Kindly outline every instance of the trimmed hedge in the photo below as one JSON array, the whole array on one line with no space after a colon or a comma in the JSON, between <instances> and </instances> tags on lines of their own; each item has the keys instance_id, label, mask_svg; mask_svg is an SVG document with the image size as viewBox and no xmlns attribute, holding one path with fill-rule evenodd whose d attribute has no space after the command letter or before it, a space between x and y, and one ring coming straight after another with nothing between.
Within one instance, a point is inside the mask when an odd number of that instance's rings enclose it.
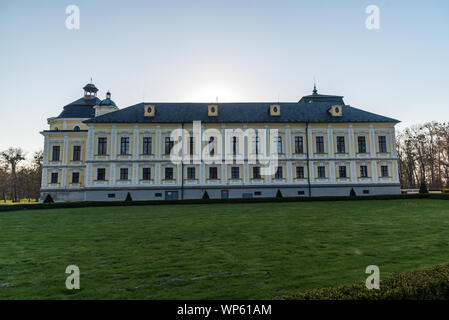
<instances>
[{"instance_id":1,"label":"trimmed hedge","mask_svg":"<svg viewBox=\"0 0 449 320\"><path fill-rule=\"evenodd\" d=\"M278 202L293 202L316 201L327 201L382 200L409 199L434 199L449 200L449 194L397 194L393 195L349 196L334 196L312 197L293 197L271 198L246 198L224 199L200 199L178 200L159 200L137 201L93 201L71 202L47 203L28 204L6 205L0 206L0 211L11 211L22 210L45 209L68 208L98 207L117 206L167 205L205 204L216 203L255 203Z\"/></svg>"},{"instance_id":2,"label":"trimmed hedge","mask_svg":"<svg viewBox=\"0 0 449 320\"><path fill-rule=\"evenodd\" d=\"M429 300L445 300L449 299L449 264L444 264L421 270L401 273L393 273L383 280L380 281L380 289L367 289L364 282L358 282L351 285L346 285L333 288L329 288L317 289L303 293L289 296L281 297L281 299L288 300Z\"/></svg>"}]
</instances>

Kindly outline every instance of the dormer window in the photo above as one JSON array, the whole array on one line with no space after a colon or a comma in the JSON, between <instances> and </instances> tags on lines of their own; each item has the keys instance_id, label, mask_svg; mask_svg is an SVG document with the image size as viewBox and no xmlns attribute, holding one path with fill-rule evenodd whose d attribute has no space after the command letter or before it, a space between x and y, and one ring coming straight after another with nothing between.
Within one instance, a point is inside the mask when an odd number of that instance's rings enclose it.
<instances>
[{"instance_id":1,"label":"dormer window","mask_svg":"<svg viewBox=\"0 0 449 320\"><path fill-rule=\"evenodd\" d=\"M271 105L270 108L270 116L280 116L280 105Z\"/></svg>"},{"instance_id":2,"label":"dormer window","mask_svg":"<svg viewBox=\"0 0 449 320\"><path fill-rule=\"evenodd\" d=\"M208 108L208 116L218 116L218 105L209 105Z\"/></svg>"},{"instance_id":3,"label":"dormer window","mask_svg":"<svg viewBox=\"0 0 449 320\"><path fill-rule=\"evenodd\" d=\"M343 114L343 109L341 105L334 105L327 111L334 117L341 117Z\"/></svg>"},{"instance_id":4,"label":"dormer window","mask_svg":"<svg viewBox=\"0 0 449 320\"><path fill-rule=\"evenodd\" d=\"M148 105L144 106L144 116L147 117L154 117L155 115L155 106L153 105Z\"/></svg>"}]
</instances>

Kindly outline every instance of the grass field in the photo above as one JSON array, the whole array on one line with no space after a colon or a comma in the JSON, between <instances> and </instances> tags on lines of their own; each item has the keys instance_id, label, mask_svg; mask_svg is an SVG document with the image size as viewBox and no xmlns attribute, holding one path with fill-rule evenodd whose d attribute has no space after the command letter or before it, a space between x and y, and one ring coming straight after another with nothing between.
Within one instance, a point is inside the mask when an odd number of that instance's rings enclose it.
<instances>
[{"instance_id":1,"label":"grass field","mask_svg":"<svg viewBox=\"0 0 449 320\"><path fill-rule=\"evenodd\" d=\"M449 202L442 200L415 199L411 200L372 200L360 201L189 205L109 207L21 211L0 213L0 299L92 299L269 299L313 288L343 284L365 279L368 275L364 273L366 266L373 264L380 266L381 278L389 273L417 269L449 261ZM66 265L76 264L81 270L81 290L68 291L65 287Z\"/></svg>"}]
</instances>

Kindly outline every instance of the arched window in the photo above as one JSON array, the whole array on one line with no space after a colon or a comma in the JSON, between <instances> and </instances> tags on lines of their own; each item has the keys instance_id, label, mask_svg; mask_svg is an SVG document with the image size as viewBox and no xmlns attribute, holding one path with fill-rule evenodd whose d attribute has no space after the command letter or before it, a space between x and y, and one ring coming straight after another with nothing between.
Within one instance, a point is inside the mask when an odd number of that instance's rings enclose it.
<instances>
[{"instance_id":1,"label":"arched window","mask_svg":"<svg viewBox=\"0 0 449 320\"><path fill-rule=\"evenodd\" d=\"M54 130L57 131L59 130L58 127L55 127Z\"/></svg>"},{"instance_id":2,"label":"arched window","mask_svg":"<svg viewBox=\"0 0 449 320\"><path fill-rule=\"evenodd\" d=\"M72 129L75 131L80 131L80 127L78 126L76 126Z\"/></svg>"}]
</instances>

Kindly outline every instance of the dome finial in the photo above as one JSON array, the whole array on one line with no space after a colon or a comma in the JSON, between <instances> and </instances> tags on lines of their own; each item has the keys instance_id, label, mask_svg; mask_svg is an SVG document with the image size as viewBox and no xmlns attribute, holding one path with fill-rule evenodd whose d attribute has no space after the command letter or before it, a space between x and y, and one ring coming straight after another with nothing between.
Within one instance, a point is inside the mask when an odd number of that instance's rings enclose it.
<instances>
[{"instance_id":1,"label":"dome finial","mask_svg":"<svg viewBox=\"0 0 449 320\"><path fill-rule=\"evenodd\" d=\"M316 95L317 93L316 85L315 78L314 79L314 85L313 94Z\"/></svg>"}]
</instances>

